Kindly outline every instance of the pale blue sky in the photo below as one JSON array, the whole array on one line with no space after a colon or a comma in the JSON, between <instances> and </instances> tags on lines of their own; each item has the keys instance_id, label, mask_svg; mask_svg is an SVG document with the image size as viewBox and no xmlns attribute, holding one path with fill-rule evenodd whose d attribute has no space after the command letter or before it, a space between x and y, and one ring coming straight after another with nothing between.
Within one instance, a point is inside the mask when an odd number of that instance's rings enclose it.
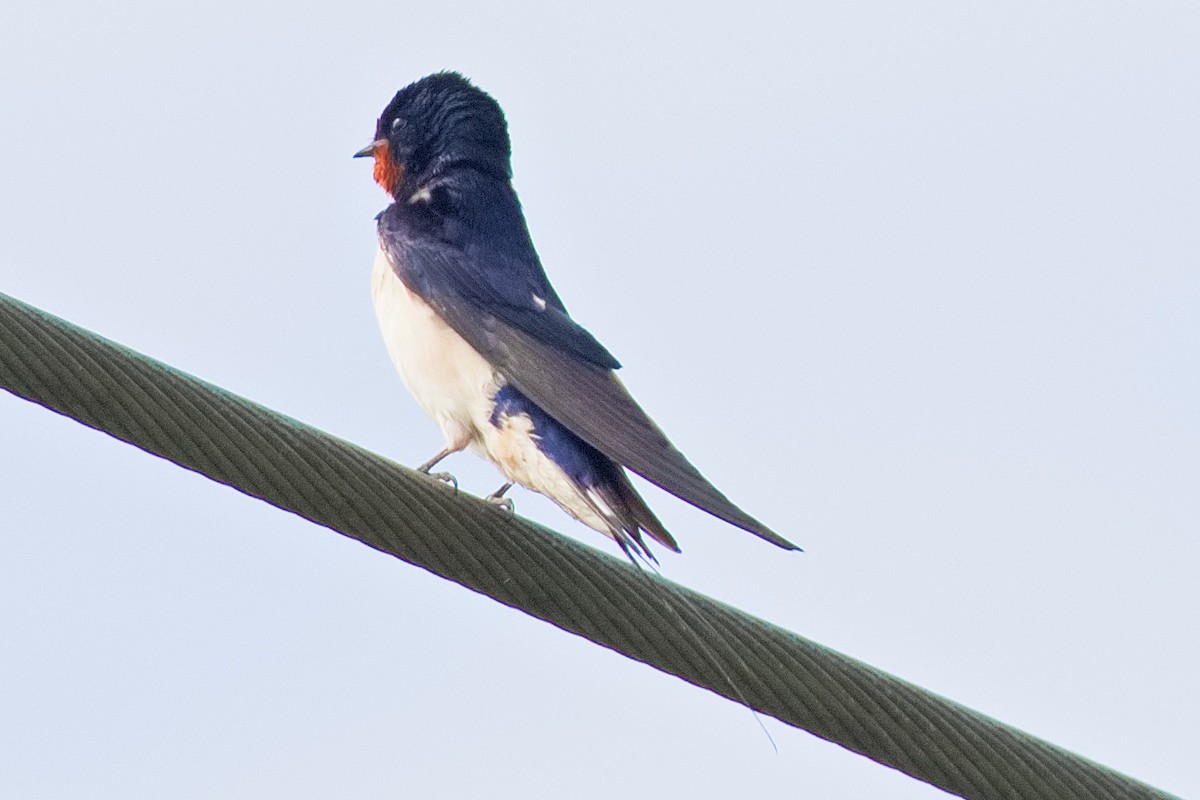
<instances>
[{"instance_id":1,"label":"pale blue sky","mask_svg":"<svg viewBox=\"0 0 1200 800\"><path fill-rule=\"evenodd\" d=\"M509 115L517 185L546 268L569 309L627 365L622 377L678 445L733 499L808 551L785 554L655 491L649 498L685 551L663 559L667 576L1179 795L1199 796L1200 528L1200 12L1194 4L1017 3L987 10L955 4L718 5L381 3L40 3L0 9L0 290L409 465L438 449L441 436L403 391L376 332L368 291L375 214L386 202L364 163L351 160L396 88L435 69L460 69L499 100ZM776 755L748 711L4 394L0 399L0 796L28 798L293 798L721 796L933 798L941 792L768 719ZM514 493L519 512L611 552L609 543L533 495ZM463 454L449 465L470 492L496 488L495 470Z\"/></svg>"}]
</instances>

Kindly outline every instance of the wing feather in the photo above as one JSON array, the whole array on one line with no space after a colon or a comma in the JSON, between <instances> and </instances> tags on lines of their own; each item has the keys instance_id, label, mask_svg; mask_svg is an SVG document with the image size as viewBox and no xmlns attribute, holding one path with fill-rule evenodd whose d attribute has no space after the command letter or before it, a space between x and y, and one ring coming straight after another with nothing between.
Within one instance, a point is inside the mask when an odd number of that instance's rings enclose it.
<instances>
[{"instance_id":1,"label":"wing feather","mask_svg":"<svg viewBox=\"0 0 1200 800\"><path fill-rule=\"evenodd\" d=\"M677 497L713 515L785 549L800 549L736 506L710 482L680 452L635 401L614 373L551 345L494 316L480 313L478 309L467 304L436 308L445 320L527 397L597 450Z\"/></svg>"},{"instance_id":2,"label":"wing feather","mask_svg":"<svg viewBox=\"0 0 1200 800\"><path fill-rule=\"evenodd\" d=\"M611 369L620 365L596 339L568 316L545 276L526 233L522 239L500 239L493 248L481 247L463 225L455 225L455 236L446 235L452 226L442 224L439 237L408 234L412 221L404 219L404 210L393 204L379 216L380 242L399 278L520 391L549 414L601 453L683 500L715 516L785 549L800 549L736 506L695 468L639 406ZM524 226L517 206L515 220Z\"/></svg>"}]
</instances>

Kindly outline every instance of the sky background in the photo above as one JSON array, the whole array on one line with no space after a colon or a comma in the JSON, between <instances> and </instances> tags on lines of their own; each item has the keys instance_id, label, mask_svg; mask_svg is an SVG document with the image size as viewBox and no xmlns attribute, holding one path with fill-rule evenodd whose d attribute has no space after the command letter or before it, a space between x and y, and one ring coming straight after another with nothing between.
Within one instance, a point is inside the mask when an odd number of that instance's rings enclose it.
<instances>
[{"instance_id":1,"label":"sky background","mask_svg":"<svg viewBox=\"0 0 1200 800\"><path fill-rule=\"evenodd\" d=\"M1014 3L990 9L956 3L704 4L142 2L49 2L0 9L0 291L396 460L416 465L441 447L440 433L407 396L382 347L368 296L375 223L386 198L352 154L370 139L377 114L400 86L437 69L459 69L496 97L509 115L517 186L547 271L569 308L626 366L621 377L677 444L726 494L807 551L788 555L652 489L647 496L685 550L662 558L666 576L1178 795L1200 796L1200 227L1200 8L1194 3ZM0 796L18 798L722 797L933 798L942 792L767 718L777 754L749 711L6 394L0 399ZM612 553L615 548L538 497L516 490L517 511ZM468 491L486 494L500 482L494 469L464 454L447 464Z\"/></svg>"}]
</instances>

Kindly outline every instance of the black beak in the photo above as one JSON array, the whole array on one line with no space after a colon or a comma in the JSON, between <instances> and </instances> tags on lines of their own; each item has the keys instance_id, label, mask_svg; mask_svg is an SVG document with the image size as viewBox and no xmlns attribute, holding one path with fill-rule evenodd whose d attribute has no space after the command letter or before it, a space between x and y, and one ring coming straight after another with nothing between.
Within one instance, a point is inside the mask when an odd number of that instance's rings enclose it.
<instances>
[{"instance_id":1,"label":"black beak","mask_svg":"<svg viewBox=\"0 0 1200 800\"><path fill-rule=\"evenodd\" d=\"M377 141L373 141L365 147L358 151L352 156L355 158L359 158L373 156L376 148L380 143Z\"/></svg>"}]
</instances>

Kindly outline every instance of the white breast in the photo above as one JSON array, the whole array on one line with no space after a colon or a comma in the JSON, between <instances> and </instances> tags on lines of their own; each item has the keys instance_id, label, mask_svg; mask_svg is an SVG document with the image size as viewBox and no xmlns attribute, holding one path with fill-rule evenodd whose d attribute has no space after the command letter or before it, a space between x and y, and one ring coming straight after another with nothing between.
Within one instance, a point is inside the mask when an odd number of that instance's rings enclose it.
<instances>
[{"instance_id":1,"label":"white breast","mask_svg":"<svg viewBox=\"0 0 1200 800\"><path fill-rule=\"evenodd\" d=\"M420 405L441 427L449 450L456 451L469 447L495 464L506 478L547 496L574 517L592 528L615 538L614 528L597 510L613 515L599 496L587 500L573 480L537 447L531 423L527 415L505 416L493 423L491 418L495 394L504 382L483 357L398 279L382 249L376 255L372 280L372 295L379 325L389 354L404 383Z\"/></svg>"},{"instance_id":2,"label":"white breast","mask_svg":"<svg viewBox=\"0 0 1200 800\"><path fill-rule=\"evenodd\" d=\"M460 336L454 331L419 297L410 292L396 275L386 255L378 249L375 260L372 281L372 294L377 317L388 352L404 383L420 405L437 423L443 432L448 449L459 450L471 445L482 446L482 437L488 433L492 402L499 380L492 367Z\"/></svg>"}]
</instances>

